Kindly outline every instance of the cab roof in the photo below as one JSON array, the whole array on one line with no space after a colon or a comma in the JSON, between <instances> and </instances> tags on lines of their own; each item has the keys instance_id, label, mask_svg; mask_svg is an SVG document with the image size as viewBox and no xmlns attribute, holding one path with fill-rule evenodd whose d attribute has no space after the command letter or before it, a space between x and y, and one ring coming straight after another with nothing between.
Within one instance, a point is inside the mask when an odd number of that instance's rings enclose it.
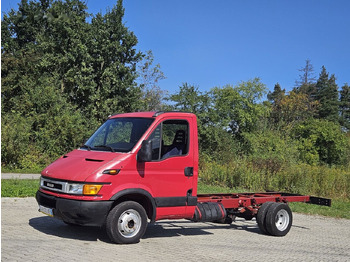
<instances>
[{"instance_id":1,"label":"cab roof","mask_svg":"<svg viewBox=\"0 0 350 262\"><path fill-rule=\"evenodd\" d=\"M172 111L166 112L161 111L161 112L152 111L150 112L139 112L125 113L117 114L110 116L109 115L109 119L114 118L128 117L143 118L155 118L161 115L167 114L165 115L169 116L177 116L181 114L182 115L184 114L190 116L190 115L193 116L194 115L193 113L185 112Z\"/></svg>"}]
</instances>

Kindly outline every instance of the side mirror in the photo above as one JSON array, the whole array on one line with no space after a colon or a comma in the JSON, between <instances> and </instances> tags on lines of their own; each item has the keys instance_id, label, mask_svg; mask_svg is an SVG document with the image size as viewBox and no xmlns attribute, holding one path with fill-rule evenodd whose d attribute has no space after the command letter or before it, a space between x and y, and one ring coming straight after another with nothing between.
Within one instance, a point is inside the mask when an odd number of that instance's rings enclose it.
<instances>
[{"instance_id":1,"label":"side mirror","mask_svg":"<svg viewBox=\"0 0 350 262\"><path fill-rule=\"evenodd\" d=\"M150 162L152 159L152 140L144 140L142 143L141 147L137 154L137 161L140 162Z\"/></svg>"}]
</instances>

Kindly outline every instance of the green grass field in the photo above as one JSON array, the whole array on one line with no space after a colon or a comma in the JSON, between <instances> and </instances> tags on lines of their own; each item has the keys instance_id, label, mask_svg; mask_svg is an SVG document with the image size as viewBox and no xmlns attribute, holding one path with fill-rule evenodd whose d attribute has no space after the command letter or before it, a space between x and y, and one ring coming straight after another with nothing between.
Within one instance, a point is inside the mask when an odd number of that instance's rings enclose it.
<instances>
[{"instance_id":1,"label":"green grass field","mask_svg":"<svg viewBox=\"0 0 350 262\"><path fill-rule=\"evenodd\" d=\"M37 179L2 179L1 182L1 197L34 197L37 190L38 190L39 186L39 180Z\"/></svg>"},{"instance_id":2,"label":"green grass field","mask_svg":"<svg viewBox=\"0 0 350 262\"><path fill-rule=\"evenodd\" d=\"M343 218L350 219L350 201L346 200L336 199L332 199L332 207L319 206L302 203L290 203L290 206L293 212L297 212L306 214L327 216L339 218ZM37 190L39 186L39 180L23 179L2 179L1 182L1 197L34 197ZM247 192L243 189L231 189L226 187L207 185L199 181L198 188L198 194L219 193L232 193Z\"/></svg>"}]
</instances>

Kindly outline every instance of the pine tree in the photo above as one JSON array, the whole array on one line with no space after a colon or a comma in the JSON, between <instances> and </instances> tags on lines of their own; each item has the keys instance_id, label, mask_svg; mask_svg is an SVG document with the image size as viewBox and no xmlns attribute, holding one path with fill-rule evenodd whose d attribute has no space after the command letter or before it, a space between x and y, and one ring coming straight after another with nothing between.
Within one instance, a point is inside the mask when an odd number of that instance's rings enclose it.
<instances>
[{"instance_id":1,"label":"pine tree","mask_svg":"<svg viewBox=\"0 0 350 262\"><path fill-rule=\"evenodd\" d=\"M298 70L303 73L300 76L299 74L299 79L300 80L296 81L297 87L299 87L309 85L315 82L316 78L314 76L314 71L313 66L310 59L308 59L304 62L306 62L305 67L304 67Z\"/></svg>"},{"instance_id":2,"label":"pine tree","mask_svg":"<svg viewBox=\"0 0 350 262\"><path fill-rule=\"evenodd\" d=\"M318 117L322 119L326 119L335 122L339 122L338 111L339 107L338 94L338 87L335 81L336 79L333 73L330 77L324 66L322 66L322 70L316 84L316 98L320 104L319 108Z\"/></svg>"},{"instance_id":3,"label":"pine tree","mask_svg":"<svg viewBox=\"0 0 350 262\"><path fill-rule=\"evenodd\" d=\"M282 90L280 84L278 83L276 83L274 87L274 91L268 93L267 97L270 102L274 104L278 104L284 96L285 94L285 89Z\"/></svg>"},{"instance_id":4,"label":"pine tree","mask_svg":"<svg viewBox=\"0 0 350 262\"><path fill-rule=\"evenodd\" d=\"M273 92L269 92L267 96L268 100L272 103L272 107L271 118L273 119L274 123L277 123L281 121L282 117L281 106L281 102L282 100L285 96L285 89L282 90L280 84L278 83L276 83L275 87L274 85L274 90Z\"/></svg>"},{"instance_id":5,"label":"pine tree","mask_svg":"<svg viewBox=\"0 0 350 262\"><path fill-rule=\"evenodd\" d=\"M299 75L299 80L296 81L296 87L292 90L297 93L302 93L307 95L310 102L311 102L315 101L316 91L315 82L316 78L314 76L314 70L310 60L308 58L306 61L305 67L304 67L298 70L303 73Z\"/></svg>"},{"instance_id":6,"label":"pine tree","mask_svg":"<svg viewBox=\"0 0 350 262\"><path fill-rule=\"evenodd\" d=\"M341 125L350 130L350 88L348 84L347 83L343 85L340 91L340 103L339 107L340 115L340 121Z\"/></svg>"}]
</instances>

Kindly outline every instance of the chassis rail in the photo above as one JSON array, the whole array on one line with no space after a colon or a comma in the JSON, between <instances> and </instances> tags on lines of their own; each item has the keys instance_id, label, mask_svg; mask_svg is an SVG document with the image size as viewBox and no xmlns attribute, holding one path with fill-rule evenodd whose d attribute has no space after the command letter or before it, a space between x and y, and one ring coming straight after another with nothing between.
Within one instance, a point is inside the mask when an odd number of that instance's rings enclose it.
<instances>
[{"instance_id":1,"label":"chassis rail","mask_svg":"<svg viewBox=\"0 0 350 262\"><path fill-rule=\"evenodd\" d=\"M317 197L306 195L293 194L280 192L265 192L261 193L248 193L226 194L197 194L198 202L221 202L226 209L238 208L245 207L257 207L266 202L280 202L284 203L293 202L302 202L312 204L327 206L331 206L331 199Z\"/></svg>"}]
</instances>

